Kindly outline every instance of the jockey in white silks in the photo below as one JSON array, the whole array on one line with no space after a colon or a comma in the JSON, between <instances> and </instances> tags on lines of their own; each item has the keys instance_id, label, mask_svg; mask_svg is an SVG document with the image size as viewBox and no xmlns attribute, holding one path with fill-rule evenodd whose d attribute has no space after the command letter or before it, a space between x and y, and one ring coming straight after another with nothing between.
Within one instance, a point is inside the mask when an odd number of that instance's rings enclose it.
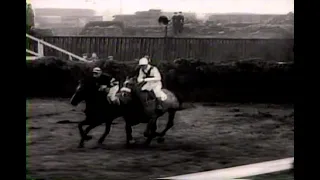
<instances>
[{"instance_id":1,"label":"jockey in white silks","mask_svg":"<svg viewBox=\"0 0 320 180\"><path fill-rule=\"evenodd\" d=\"M147 83L140 89L142 90L153 91L157 99L157 108L158 110L162 110L163 109L162 104L163 101L167 99L167 95L162 91L162 88L161 75L157 67L150 65L148 59L144 57L139 60L139 64L140 68L138 77L137 78L138 83L145 82Z\"/></svg>"}]
</instances>

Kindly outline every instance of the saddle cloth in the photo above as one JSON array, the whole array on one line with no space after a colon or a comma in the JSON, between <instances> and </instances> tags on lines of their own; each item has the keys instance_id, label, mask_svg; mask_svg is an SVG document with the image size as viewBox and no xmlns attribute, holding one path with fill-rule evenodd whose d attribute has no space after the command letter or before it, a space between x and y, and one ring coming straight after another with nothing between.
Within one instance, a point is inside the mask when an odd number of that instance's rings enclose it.
<instances>
[{"instance_id":1,"label":"saddle cloth","mask_svg":"<svg viewBox=\"0 0 320 180\"><path fill-rule=\"evenodd\" d=\"M144 90L140 92L146 94L146 98L145 101L147 103L151 101L154 101L156 98L155 93L152 91Z\"/></svg>"}]
</instances>

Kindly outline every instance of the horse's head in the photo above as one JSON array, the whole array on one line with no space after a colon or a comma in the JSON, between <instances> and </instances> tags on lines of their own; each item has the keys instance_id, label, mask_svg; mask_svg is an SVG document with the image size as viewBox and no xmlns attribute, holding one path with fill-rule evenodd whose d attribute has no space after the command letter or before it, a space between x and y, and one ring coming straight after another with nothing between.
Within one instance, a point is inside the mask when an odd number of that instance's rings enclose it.
<instances>
[{"instance_id":1,"label":"horse's head","mask_svg":"<svg viewBox=\"0 0 320 180\"><path fill-rule=\"evenodd\" d=\"M140 82L142 83L137 82L137 78L135 77L127 77L123 84L123 86L120 91L123 97L127 96L127 97L129 96L132 101L133 102L137 102L141 103L141 89L143 85L145 85L146 82Z\"/></svg>"},{"instance_id":2,"label":"horse's head","mask_svg":"<svg viewBox=\"0 0 320 180\"><path fill-rule=\"evenodd\" d=\"M128 75L122 85L122 88L120 90L121 96L127 96L131 95L131 92L133 88L135 83L134 84L134 80L133 78L129 78Z\"/></svg>"},{"instance_id":3,"label":"horse's head","mask_svg":"<svg viewBox=\"0 0 320 180\"><path fill-rule=\"evenodd\" d=\"M84 92L85 88L84 83L81 81L79 81L79 83L74 94L71 99L70 102L73 106L77 106L79 103L85 99L85 90Z\"/></svg>"},{"instance_id":4,"label":"horse's head","mask_svg":"<svg viewBox=\"0 0 320 180\"><path fill-rule=\"evenodd\" d=\"M126 79L123 84L123 87L130 88L128 89L133 89L135 87L136 83L137 83L136 78L132 77L128 78L130 77L126 77Z\"/></svg>"},{"instance_id":5,"label":"horse's head","mask_svg":"<svg viewBox=\"0 0 320 180\"><path fill-rule=\"evenodd\" d=\"M134 77L126 77L126 79L123 84L123 86L121 90L122 92L127 93L127 94L132 92L136 92L140 91L141 87L146 83L138 83L136 78Z\"/></svg>"}]
</instances>

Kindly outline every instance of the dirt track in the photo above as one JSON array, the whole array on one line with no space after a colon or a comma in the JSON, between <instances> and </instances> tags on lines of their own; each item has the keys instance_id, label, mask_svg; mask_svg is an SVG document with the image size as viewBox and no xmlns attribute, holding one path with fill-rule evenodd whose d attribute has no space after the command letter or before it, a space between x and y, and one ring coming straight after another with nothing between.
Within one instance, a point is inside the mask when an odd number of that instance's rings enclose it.
<instances>
[{"instance_id":1,"label":"dirt track","mask_svg":"<svg viewBox=\"0 0 320 180\"><path fill-rule=\"evenodd\" d=\"M79 180L100 179L117 180L128 179L137 180L171 176L221 168L289 157L293 156L294 146L293 107L262 105L219 105L211 107L199 105L195 108L179 112L176 118L174 127L168 131L165 142L161 145L154 141L150 148L137 147L129 149L125 147L125 131L122 119L117 119L105 141L105 148L96 148L96 143L104 129L104 125L92 130L90 134L94 136L93 140L87 142L85 149L78 149L79 135L76 124L59 124L58 121L79 121L85 118L82 112L83 106L79 106L75 110L64 100L47 100L33 99L27 101L28 105L27 116L27 127L29 132L27 136L28 162L28 173L31 177L36 178L67 180L75 179ZM143 132L145 125L141 124L133 128L133 136L140 144L144 141ZM166 116L160 119L159 129L164 128Z\"/></svg>"}]
</instances>

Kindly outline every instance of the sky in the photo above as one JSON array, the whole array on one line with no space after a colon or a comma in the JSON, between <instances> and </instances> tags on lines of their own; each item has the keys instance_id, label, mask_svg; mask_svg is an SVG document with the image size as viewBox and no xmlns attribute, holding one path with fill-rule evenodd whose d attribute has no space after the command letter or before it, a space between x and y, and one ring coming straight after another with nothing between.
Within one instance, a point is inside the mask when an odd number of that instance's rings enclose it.
<instances>
[{"instance_id":1,"label":"sky","mask_svg":"<svg viewBox=\"0 0 320 180\"><path fill-rule=\"evenodd\" d=\"M131 14L137 11L142 11L150 9L161 9L164 11L169 11L196 12L197 14L206 13L226 13L235 12L242 13L273 14L285 14L291 11L294 12L294 0L28 0L26 1L32 3L33 8L74 8L93 9L97 11L97 15L103 14L107 12L120 14L120 6L123 14Z\"/></svg>"}]
</instances>

